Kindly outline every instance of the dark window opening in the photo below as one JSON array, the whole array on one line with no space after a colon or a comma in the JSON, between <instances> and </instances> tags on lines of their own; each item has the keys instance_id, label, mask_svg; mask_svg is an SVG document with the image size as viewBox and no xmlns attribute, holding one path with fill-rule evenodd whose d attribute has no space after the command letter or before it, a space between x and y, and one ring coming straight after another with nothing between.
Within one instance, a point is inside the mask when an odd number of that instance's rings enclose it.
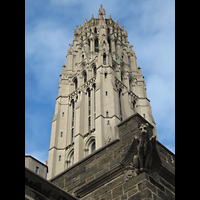
<instances>
[{"instance_id":1,"label":"dark window opening","mask_svg":"<svg viewBox=\"0 0 200 200\"><path fill-rule=\"evenodd\" d=\"M35 172L38 173L39 171L39 167L37 165L36 168Z\"/></svg>"},{"instance_id":2,"label":"dark window opening","mask_svg":"<svg viewBox=\"0 0 200 200\"><path fill-rule=\"evenodd\" d=\"M74 133L74 128L72 128L71 133L71 143L73 143Z\"/></svg>"},{"instance_id":3,"label":"dark window opening","mask_svg":"<svg viewBox=\"0 0 200 200\"><path fill-rule=\"evenodd\" d=\"M106 65L106 54L104 52L103 57L103 64Z\"/></svg>"},{"instance_id":4,"label":"dark window opening","mask_svg":"<svg viewBox=\"0 0 200 200\"><path fill-rule=\"evenodd\" d=\"M99 52L99 45L98 38L96 38L95 41L95 52Z\"/></svg>"},{"instance_id":5,"label":"dark window opening","mask_svg":"<svg viewBox=\"0 0 200 200\"><path fill-rule=\"evenodd\" d=\"M75 91L77 89L78 83L77 79L75 79L74 81L75 87Z\"/></svg>"},{"instance_id":6,"label":"dark window opening","mask_svg":"<svg viewBox=\"0 0 200 200\"><path fill-rule=\"evenodd\" d=\"M108 38L109 50L110 54L111 52L111 43L110 38Z\"/></svg>"},{"instance_id":7,"label":"dark window opening","mask_svg":"<svg viewBox=\"0 0 200 200\"><path fill-rule=\"evenodd\" d=\"M96 65L93 70L94 76L96 76Z\"/></svg>"},{"instance_id":8,"label":"dark window opening","mask_svg":"<svg viewBox=\"0 0 200 200\"><path fill-rule=\"evenodd\" d=\"M95 26L94 33L97 33L97 28Z\"/></svg>"},{"instance_id":9,"label":"dark window opening","mask_svg":"<svg viewBox=\"0 0 200 200\"><path fill-rule=\"evenodd\" d=\"M91 146L91 153L93 153L95 151L96 147L95 142L93 142Z\"/></svg>"}]
</instances>

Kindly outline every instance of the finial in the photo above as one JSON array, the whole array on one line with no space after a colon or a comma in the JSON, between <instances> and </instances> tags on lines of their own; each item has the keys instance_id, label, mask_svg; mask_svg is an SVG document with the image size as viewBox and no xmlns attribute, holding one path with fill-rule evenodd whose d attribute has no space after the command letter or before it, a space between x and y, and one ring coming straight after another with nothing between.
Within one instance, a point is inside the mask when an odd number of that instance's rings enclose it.
<instances>
[{"instance_id":1,"label":"finial","mask_svg":"<svg viewBox=\"0 0 200 200\"><path fill-rule=\"evenodd\" d=\"M87 23L87 19L85 17L84 24L86 24Z\"/></svg>"},{"instance_id":2,"label":"finial","mask_svg":"<svg viewBox=\"0 0 200 200\"><path fill-rule=\"evenodd\" d=\"M110 16L111 21L112 19L111 14Z\"/></svg>"},{"instance_id":3,"label":"finial","mask_svg":"<svg viewBox=\"0 0 200 200\"><path fill-rule=\"evenodd\" d=\"M101 8L99 10L99 17L98 15L99 19L105 19L105 11L102 7L102 3L101 6Z\"/></svg>"},{"instance_id":4,"label":"finial","mask_svg":"<svg viewBox=\"0 0 200 200\"><path fill-rule=\"evenodd\" d=\"M94 18L93 13L91 18L93 19Z\"/></svg>"},{"instance_id":5,"label":"finial","mask_svg":"<svg viewBox=\"0 0 200 200\"><path fill-rule=\"evenodd\" d=\"M133 45L130 45L130 50L132 50Z\"/></svg>"},{"instance_id":6,"label":"finial","mask_svg":"<svg viewBox=\"0 0 200 200\"><path fill-rule=\"evenodd\" d=\"M118 19L116 19L115 24L119 26L118 21Z\"/></svg>"},{"instance_id":7,"label":"finial","mask_svg":"<svg viewBox=\"0 0 200 200\"><path fill-rule=\"evenodd\" d=\"M76 29L78 29L78 25L77 24Z\"/></svg>"},{"instance_id":8,"label":"finial","mask_svg":"<svg viewBox=\"0 0 200 200\"><path fill-rule=\"evenodd\" d=\"M71 50L72 48L72 43L69 44L70 48Z\"/></svg>"}]
</instances>

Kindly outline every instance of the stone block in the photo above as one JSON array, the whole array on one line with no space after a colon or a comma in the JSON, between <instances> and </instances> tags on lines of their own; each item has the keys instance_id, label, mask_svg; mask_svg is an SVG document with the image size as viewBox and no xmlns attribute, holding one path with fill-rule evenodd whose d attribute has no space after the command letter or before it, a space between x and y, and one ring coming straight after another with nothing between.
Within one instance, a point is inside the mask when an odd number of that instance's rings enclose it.
<instances>
[{"instance_id":1,"label":"stone block","mask_svg":"<svg viewBox=\"0 0 200 200\"><path fill-rule=\"evenodd\" d=\"M118 197L122 195L123 193L122 189L122 185L119 186L112 190L112 193L113 199Z\"/></svg>"},{"instance_id":2,"label":"stone block","mask_svg":"<svg viewBox=\"0 0 200 200\"><path fill-rule=\"evenodd\" d=\"M158 197L159 197L163 200L169 200L169 198L165 193L158 189L157 188Z\"/></svg>"},{"instance_id":3,"label":"stone block","mask_svg":"<svg viewBox=\"0 0 200 200\"><path fill-rule=\"evenodd\" d=\"M145 179L148 179L148 177L146 173L144 172L138 175L139 176L133 177L133 178L129 180L125 183L123 185L124 192L128 191L130 187L131 188L135 186L133 185L135 185L139 182Z\"/></svg>"},{"instance_id":4,"label":"stone block","mask_svg":"<svg viewBox=\"0 0 200 200\"><path fill-rule=\"evenodd\" d=\"M80 180L82 181L88 178L96 173L97 173L98 169L97 165L96 164L95 166L84 172L85 173L80 174Z\"/></svg>"},{"instance_id":5,"label":"stone block","mask_svg":"<svg viewBox=\"0 0 200 200\"><path fill-rule=\"evenodd\" d=\"M140 191L144 189L144 188L148 188L155 193L156 193L156 187L150 183L148 182L150 181L145 180L143 181L138 184L138 188Z\"/></svg>"},{"instance_id":6,"label":"stone block","mask_svg":"<svg viewBox=\"0 0 200 200\"><path fill-rule=\"evenodd\" d=\"M164 187L159 183L156 181L151 177L149 177L150 181L153 185L157 187L162 191L164 191Z\"/></svg>"},{"instance_id":7,"label":"stone block","mask_svg":"<svg viewBox=\"0 0 200 200\"><path fill-rule=\"evenodd\" d=\"M137 193L129 198L128 200L136 200L148 198L152 199L152 193L149 189L146 189L142 190L143 191Z\"/></svg>"}]
</instances>

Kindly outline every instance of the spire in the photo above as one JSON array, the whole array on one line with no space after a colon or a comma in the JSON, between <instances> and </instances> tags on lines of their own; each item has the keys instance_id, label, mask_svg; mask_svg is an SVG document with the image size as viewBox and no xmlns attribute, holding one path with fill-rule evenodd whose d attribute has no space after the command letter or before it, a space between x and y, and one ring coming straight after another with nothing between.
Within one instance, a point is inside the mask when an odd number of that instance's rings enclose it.
<instances>
[{"instance_id":1,"label":"spire","mask_svg":"<svg viewBox=\"0 0 200 200\"><path fill-rule=\"evenodd\" d=\"M87 23L87 19L85 17L84 24L85 26Z\"/></svg>"},{"instance_id":2,"label":"spire","mask_svg":"<svg viewBox=\"0 0 200 200\"><path fill-rule=\"evenodd\" d=\"M102 7L102 3L101 5L101 9L100 7L99 12L98 18L101 19L105 19L105 11Z\"/></svg>"}]
</instances>

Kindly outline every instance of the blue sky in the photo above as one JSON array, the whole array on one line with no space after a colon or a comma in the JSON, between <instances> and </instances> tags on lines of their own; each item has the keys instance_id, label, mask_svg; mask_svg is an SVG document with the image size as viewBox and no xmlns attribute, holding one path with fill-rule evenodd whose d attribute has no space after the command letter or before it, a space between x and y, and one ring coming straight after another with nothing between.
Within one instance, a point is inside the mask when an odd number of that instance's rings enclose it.
<instances>
[{"instance_id":1,"label":"blue sky","mask_svg":"<svg viewBox=\"0 0 200 200\"><path fill-rule=\"evenodd\" d=\"M50 142L51 128L51 123L53 118L58 89L59 75L62 71L62 66L66 64L66 56L69 43L73 43L73 35L77 25L83 26L85 17L89 21L93 13L94 18L98 18L98 11L101 3L106 12L106 19L111 15L114 21L118 18L119 26L124 26L128 34L129 45L133 45L133 49L136 53L137 63L141 68L147 88L147 96L150 100L153 116L156 123L159 141L173 152L175 153L175 0L123 0L111 0L107 1L103 0L80 0L82 1L75 0L71 1L67 0L25 0L25 154L34 156L37 159L44 163L48 158L48 151Z\"/></svg>"}]
</instances>

